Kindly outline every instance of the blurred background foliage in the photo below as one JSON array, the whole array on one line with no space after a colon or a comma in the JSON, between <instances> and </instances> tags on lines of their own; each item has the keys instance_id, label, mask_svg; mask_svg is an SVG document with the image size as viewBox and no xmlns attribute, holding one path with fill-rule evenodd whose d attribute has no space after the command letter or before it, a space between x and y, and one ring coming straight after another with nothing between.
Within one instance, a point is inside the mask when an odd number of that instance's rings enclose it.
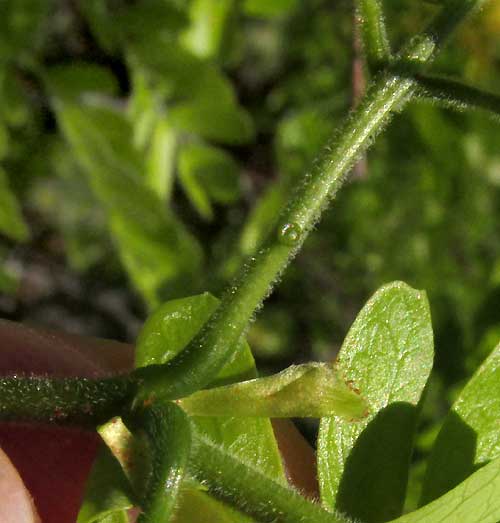
<instances>
[{"instance_id":1,"label":"blurred background foliage","mask_svg":"<svg viewBox=\"0 0 500 523\"><path fill-rule=\"evenodd\" d=\"M245 256L251 255L276 224L278 210L344 115L362 93L367 80L356 34L351 0L0 0L0 316L84 334L133 341L144 318L164 300L208 290L218 296ZM453 393L491 349L500 336L500 156L498 123L480 114L455 114L432 105L414 104L394 122L354 171L349 185L339 195L247 335L262 370L275 370L293 362L333 359L360 306L382 284L399 278L429 293L435 330L437 359L419 448L424 451ZM500 86L500 5L493 1L456 35L433 69L493 91ZM390 38L395 47L424 25L440 2L386 1Z\"/></svg>"}]
</instances>

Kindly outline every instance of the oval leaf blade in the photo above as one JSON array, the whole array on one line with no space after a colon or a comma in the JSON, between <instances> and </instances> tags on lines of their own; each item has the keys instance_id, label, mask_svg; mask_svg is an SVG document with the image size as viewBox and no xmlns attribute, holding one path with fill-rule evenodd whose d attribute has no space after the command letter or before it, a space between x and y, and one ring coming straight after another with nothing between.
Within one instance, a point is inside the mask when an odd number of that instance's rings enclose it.
<instances>
[{"instance_id":1,"label":"oval leaf blade","mask_svg":"<svg viewBox=\"0 0 500 523\"><path fill-rule=\"evenodd\" d=\"M166 302L151 315L144 325L137 341L135 367L167 362L184 349L215 310L220 300L208 293L198 295ZM215 442L229 449L244 461L253 464L275 480L284 482L284 472L276 441L269 419L225 417L210 416L193 418L199 431ZM121 486L125 477L136 492L140 492L147 464L144 454L144 449L140 448L120 418L116 418L99 428L99 433L123 468L108 483L105 490L112 493L117 500L116 489L121 496L121 504L100 506L92 512L92 517L112 513L126 506L130 499ZM179 519L183 513L190 515L195 502L209 513L217 514L220 521L247 521L244 517L229 509L223 504L210 499L208 495L196 494L196 490L184 484L178 509ZM223 368L217 379L217 385L255 377L256 373L254 361L249 346L245 342L233 359ZM132 453L139 457L131 468L127 457ZM94 520L81 518L81 523L89 523ZM226 514L226 520L221 514Z\"/></svg>"},{"instance_id":2,"label":"oval leaf blade","mask_svg":"<svg viewBox=\"0 0 500 523\"><path fill-rule=\"evenodd\" d=\"M140 366L157 363L165 363L184 349L209 318L218 306L219 300L209 293L203 294L166 302L147 320L138 338L136 365ZM283 478L283 469L271 425L268 419L205 416L196 418L196 426L214 441L234 450L235 453L250 463L259 464L272 478ZM221 370L214 385L220 385L256 377L255 364L249 347L244 341L236 352L232 360Z\"/></svg>"},{"instance_id":3,"label":"oval leaf blade","mask_svg":"<svg viewBox=\"0 0 500 523\"><path fill-rule=\"evenodd\" d=\"M429 504L389 523L430 523L434 522L445 523L497 523L500 519L500 459L496 459L475 473L455 488L440 498Z\"/></svg>"},{"instance_id":4,"label":"oval leaf blade","mask_svg":"<svg viewBox=\"0 0 500 523\"><path fill-rule=\"evenodd\" d=\"M346 338L335 364L344 379L351 381L368 403L369 416L357 422L349 422L339 417L322 418L318 443L318 469L322 501L325 506L369 523L387 521L401 514L404 500L418 404L433 363L433 338L429 309L425 293L415 290L400 281L383 287L371 298L357 317Z\"/></svg>"},{"instance_id":5,"label":"oval leaf blade","mask_svg":"<svg viewBox=\"0 0 500 523\"><path fill-rule=\"evenodd\" d=\"M455 402L439 433L430 456L422 491L421 504L429 503L453 488L479 468L500 455L500 343L467 384Z\"/></svg>"}]
</instances>

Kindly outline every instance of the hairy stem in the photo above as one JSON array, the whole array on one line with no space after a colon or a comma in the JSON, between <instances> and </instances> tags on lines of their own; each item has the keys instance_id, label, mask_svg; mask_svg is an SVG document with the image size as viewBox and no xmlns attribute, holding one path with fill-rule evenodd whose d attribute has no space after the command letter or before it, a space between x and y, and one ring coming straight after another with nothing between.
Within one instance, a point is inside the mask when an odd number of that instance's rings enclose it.
<instances>
[{"instance_id":1,"label":"hairy stem","mask_svg":"<svg viewBox=\"0 0 500 523\"><path fill-rule=\"evenodd\" d=\"M151 366L137 370L137 375L144 380L142 395L156 394L170 398L183 397L207 385L225 363L245 330L251 317L271 290L272 285L296 254L306 237L317 221L321 212L345 181L345 175L372 141L375 135L387 124L392 110L401 106L412 93L413 80L386 73L380 76L359 105L340 130L334 143L325 149L321 157L306 176L289 205L282 211L278 229L259 252L248 260L240 275L224 295L220 306L200 333L186 349L166 365Z\"/></svg>"},{"instance_id":2,"label":"hairy stem","mask_svg":"<svg viewBox=\"0 0 500 523\"><path fill-rule=\"evenodd\" d=\"M243 463L201 436L197 436L193 441L193 446L189 464L189 471L206 487L212 495L235 506L243 512L263 523L272 523L276 522L285 523L312 522L319 523L347 523L347 519L325 510L320 505L308 501L297 492L271 479L255 469Z\"/></svg>"},{"instance_id":3,"label":"hairy stem","mask_svg":"<svg viewBox=\"0 0 500 523\"><path fill-rule=\"evenodd\" d=\"M132 400L135 390L135 384L127 377L119 377L110 379L94 380L83 378L57 378L13 376L0 378L0 421L15 421L46 422L75 425L87 427L94 427L122 411L125 405Z\"/></svg>"},{"instance_id":4,"label":"hairy stem","mask_svg":"<svg viewBox=\"0 0 500 523\"><path fill-rule=\"evenodd\" d=\"M419 93L420 97L429 99L450 108L458 110L480 110L489 113L496 118L500 118L500 95L484 91L479 89L448 78L419 75L416 78L419 85Z\"/></svg>"},{"instance_id":5,"label":"hairy stem","mask_svg":"<svg viewBox=\"0 0 500 523\"><path fill-rule=\"evenodd\" d=\"M325 149L309 173L304 176L302 184L298 187L291 201L281 212L278 229L270 236L262 249L245 263L240 274L225 293L219 307L205 326L185 350L168 363L139 369L136 374L141 381L139 400L157 395L169 398L180 398L208 385L233 354L238 341L245 331L256 310L271 291L274 284L300 248L306 237L317 221L322 211L345 182L346 175L360 156L371 144L378 133L386 126L395 110L400 110L416 93L416 82L407 73L432 61L439 46L462 19L472 10L487 0L451 0L424 32L411 40L398 55L397 62L393 68L378 75L362 100L343 123L334 139ZM400 76L398 70L405 71Z\"/></svg>"},{"instance_id":6,"label":"hairy stem","mask_svg":"<svg viewBox=\"0 0 500 523\"><path fill-rule=\"evenodd\" d=\"M139 517L138 523L166 523L170 521L174 511L181 483L184 477L191 445L191 431L189 422L186 415L181 408L170 402L156 402L149 407L142 408L132 414L127 424L134 434L145 432L151 454L151 468L149 477L147 481L144 500L141 504L143 511Z\"/></svg>"},{"instance_id":7,"label":"hairy stem","mask_svg":"<svg viewBox=\"0 0 500 523\"><path fill-rule=\"evenodd\" d=\"M357 16L361 30L361 34L366 58L368 65L373 69L378 69L389 61L391 56L391 52L387 35L382 7L379 0L357 0Z\"/></svg>"}]
</instances>

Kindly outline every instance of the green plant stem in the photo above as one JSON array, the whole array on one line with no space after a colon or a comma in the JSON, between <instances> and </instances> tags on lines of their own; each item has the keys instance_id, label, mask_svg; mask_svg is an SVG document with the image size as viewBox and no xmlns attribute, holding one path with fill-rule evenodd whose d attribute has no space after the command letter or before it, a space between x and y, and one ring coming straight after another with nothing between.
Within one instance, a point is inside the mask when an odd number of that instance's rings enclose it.
<instances>
[{"instance_id":1,"label":"green plant stem","mask_svg":"<svg viewBox=\"0 0 500 523\"><path fill-rule=\"evenodd\" d=\"M135 392L135 387L132 381L125 377L100 380L94 380L83 378L68 378L64 379L56 378L12 376L0 378L0 421L13 421L46 422L74 425L85 427L94 427L121 412L126 404L130 402Z\"/></svg>"},{"instance_id":2,"label":"green plant stem","mask_svg":"<svg viewBox=\"0 0 500 523\"><path fill-rule=\"evenodd\" d=\"M359 21L364 50L367 62L371 68L375 70L388 63L391 57L391 52L384 19L382 6L379 0L358 0L357 5L357 17Z\"/></svg>"},{"instance_id":3,"label":"green plant stem","mask_svg":"<svg viewBox=\"0 0 500 523\"><path fill-rule=\"evenodd\" d=\"M306 174L291 201L281 212L278 229L268 239L263 248L244 265L240 274L225 293L218 308L204 327L187 348L167 364L151 366L136 370L136 375L141 381L139 400L157 395L171 399L184 397L208 385L231 357L238 341L244 333L255 312L270 293L274 284L300 248L306 237L317 221L322 211L342 186L350 169L363 152L373 143L375 137L388 123L393 112L402 108L416 92L416 81L406 73L430 62L439 47L457 24L472 10L487 0L453 0L447 4L424 32L411 40L398 55L396 65L390 70L379 74L356 109L345 120L333 141L326 147L310 173ZM400 69L406 74L398 74Z\"/></svg>"},{"instance_id":4,"label":"green plant stem","mask_svg":"<svg viewBox=\"0 0 500 523\"><path fill-rule=\"evenodd\" d=\"M386 73L379 77L355 111L343 125L334 144L325 149L322 156L304 180L291 203L281 214L279 229L256 255L248 260L239 277L224 295L220 306L200 333L186 349L166 365L151 366L137 370L137 375L144 380L141 396L156 394L169 398L183 397L207 385L225 364L246 328L251 317L271 290L273 284L300 248L305 238L316 222L322 210L345 182L345 175L376 135L388 122L392 110L402 105L412 93L413 80ZM295 238L287 238L287 231L293 231Z\"/></svg>"},{"instance_id":5,"label":"green plant stem","mask_svg":"<svg viewBox=\"0 0 500 523\"><path fill-rule=\"evenodd\" d=\"M143 511L138 519L138 523L166 523L170 521L174 511L181 484L184 477L191 445L191 431L189 422L185 413L176 404L169 402L156 402L149 407L136 410L127 421L128 426L137 436L144 432L146 435L151 455L151 468L145 491L145 497L141 505Z\"/></svg>"},{"instance_id":6,"label":"green plant stem","mask_svg":"<svg viewBox=\"0 0 500 523\"><path fill-rule=\"evenodd\" d=\"M410 77L387 71L378 76L359 105L343 124L332 144L328 145L310 173L306 175L291 202L281 213L279 229L268 240L263 248L245 264L239 276L226 292L220 305L206 325L185 350L166 365L156 365L135 371L141 385L139 400L158 394L170 398L180 398L206 386L216 375L229 359L255 311L270 292L274 283L300 248L307 235L318 219L323 209L344 183L346 174L360 155L366 150L376 136L387 124L393 111L402 108L416 91L416 81ZM119 409L130 395L131 383L122 381L108 380L94 382L90 380L54 380L35 378L6 378L0 382L1 401L0 406L0 419L23 419L45 421L63 421L69 423L92 423L102 421L114 409ZM412 40L398 56L399 68L405 68L428 63L455 27L470 11L483 5L486 0L451 0L422 34Z\"/></svg>"},{"instance_id":7,"label":"green plant stem","mask_svg":"<svg viewBox=\"0 0 500 523\"><path fill-rule=\"evenodd\" d=\"M326 523L348 523L346 519L323 509L320 505L308 501L297 492L280 484L261 473L257 470L243 463L198 434L194 439L189 464L189 472L208 489L212 495L235 506L243 512L263 523L294 523L303 522Z\"/></svg>"},{"instance_id":8,"label":"green plant stem","mask_svg":"<svg viewBox=\"0 0 500 523\"><path fill-rule=\"evenodd\" d=\"M462 83L448 78L419 75L416 78L419 85L419 96L423 98L427 98L445 106L457 110L480 110L489 113L496 118L500 118L500 96Z\"/></svg>"}]
</instances>

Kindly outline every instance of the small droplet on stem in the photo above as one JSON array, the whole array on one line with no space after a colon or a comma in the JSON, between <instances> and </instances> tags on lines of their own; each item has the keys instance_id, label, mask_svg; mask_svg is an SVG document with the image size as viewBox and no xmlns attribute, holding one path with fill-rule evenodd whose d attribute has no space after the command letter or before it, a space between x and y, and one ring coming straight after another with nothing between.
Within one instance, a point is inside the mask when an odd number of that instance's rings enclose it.
<instances>
[{"instance_id":1,"label":"small droplet on stem","mask_svg":"<svg viewBox=\"0 0 500 523\"><path fill-rule=\"evenodd\" d=\"M283 244L289 246L293 246L297 244L300 240L302 232L301 228L298 224L294 223L286 223L279 228L278 233L278 240Z\"/></svg>"}]
</instances>

